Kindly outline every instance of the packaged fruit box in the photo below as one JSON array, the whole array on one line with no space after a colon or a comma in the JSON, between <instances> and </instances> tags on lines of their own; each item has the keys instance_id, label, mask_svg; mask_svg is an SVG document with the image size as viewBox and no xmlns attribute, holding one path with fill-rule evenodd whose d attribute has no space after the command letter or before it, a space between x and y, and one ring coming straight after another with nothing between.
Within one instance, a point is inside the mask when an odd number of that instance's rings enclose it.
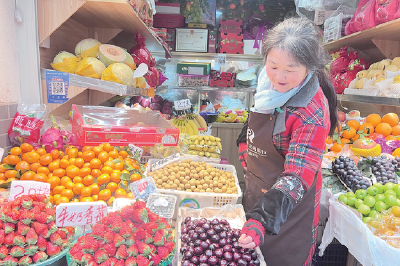
<instances>
[{"instance_id":1,"label":"packaged fruit box","mask_svg":"<svg viewBox=\"0 0 400 266\"><path fill-rule=\"evenodd\" d=\"M70 121L72 125L73 132L77 135L78 141L82 146L89 146L98 145L102 143L107 142L113 145L122 146L126 146L130 143L140 146L152 146L157 143L161 143L166 146L177 146L179 138L179 130L175 128L172 124L165 119L159 111L149 111L143 112L136 110L127 110L115 108L96 106L84 106L72 105L72 113Z\"/></svg>"},{"instance_id":2,"label":"packaged fruit box","mask_svg":"<svg viewBox=\"0 0 400 266\"><path fill-rule=\"evenodd\" d=\"M175 257L175 265L184 266L193 263L196 265L228 265L228 263L236 263L231 265L266 266L263 256L259 248L253 249L243 249L238 245L237 241L240 236L240 231L244 223L246 222L245 213L242 205L226 205L221 208L209 207L195 210L187 208L179 208L176 228L177 244L177 250L178 256ZM190 247L192 242L195 247Z\"/></svg>"}]
</instances>

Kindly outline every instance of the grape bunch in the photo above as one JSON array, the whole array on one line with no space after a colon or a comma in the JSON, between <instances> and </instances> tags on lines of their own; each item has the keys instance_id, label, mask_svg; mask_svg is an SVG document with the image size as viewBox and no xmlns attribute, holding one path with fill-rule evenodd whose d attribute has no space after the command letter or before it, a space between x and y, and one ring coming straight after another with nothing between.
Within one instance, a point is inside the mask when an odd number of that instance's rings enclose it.
<instances>
[{"instance_id":1,"label":"grape bunch","mask_svg":"<svg viewBox=\"0 0 400 266\"><path fill-rule=\"evenodd\" d=\"M332 170L346 185L349 188L353 191L360 189L366 189L372 185L370 180L364 177L353 160L348 157L340 156L332 162Z\"/></svg>"},{"instance_id":2,"label":"grape bunch","mask_svg":"<svg viewBox=\"0 0 400 266\"><path fill-rule=\"evenodd\" d=\"M180 250L183 257L181 266L207 266L211 265L234 266L259 266L260 262L254 249L242 249L237 242L240 236L240 229L231 229L229 224L225 219L220 220L216 219L209 221L204 218L192 220L191 217L186 217L184 221L182 222L181 235L182 244Z\"/></svg>"},{"instance_id":3,"label":"grape bunch","mask_svg":"<svg viewBox=\"0 0 400 266\"><path fill-rule=\"evenodd\" d=\"M378 183L387 184L385 183L393 182L391 183L397 184L398 182L397 178L398 178L396 172L400 172L400 160L399 156L394 159L389 159L386 155L382 155L373 158L371 157L366 158L371 162L372 166L372 171L375 176Z\"/></svg>"},{"instance_id":4,"label":"grape bunch","mask_svg":"<svg viewBox=\"0 0 400 266\"><path fill-rule=\"evenodd\" d=\"M203 23L203 9L200 5L200 1L198 0L194 0L192 4L191 5L190 10L188 13L190 21L190 22L197 23Z\"/></svg>"}]
</instances>

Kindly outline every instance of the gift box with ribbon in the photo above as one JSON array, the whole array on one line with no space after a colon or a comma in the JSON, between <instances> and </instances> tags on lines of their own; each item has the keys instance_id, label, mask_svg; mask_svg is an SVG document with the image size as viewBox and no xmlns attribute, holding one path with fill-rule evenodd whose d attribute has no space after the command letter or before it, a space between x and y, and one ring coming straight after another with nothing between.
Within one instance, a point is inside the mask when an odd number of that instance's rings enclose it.
<instances>
[{"instance_id":1,"label":"gift box with ribbon","mask_svg":"<svg viewBox=\"0 0 400 266\"><path fill-rule=\"evenodd\" d=\"M227 33L222 33L220 37L219 49L219 53L236 54L243 54L243 34Z\"/></svg>"}]
</instances>

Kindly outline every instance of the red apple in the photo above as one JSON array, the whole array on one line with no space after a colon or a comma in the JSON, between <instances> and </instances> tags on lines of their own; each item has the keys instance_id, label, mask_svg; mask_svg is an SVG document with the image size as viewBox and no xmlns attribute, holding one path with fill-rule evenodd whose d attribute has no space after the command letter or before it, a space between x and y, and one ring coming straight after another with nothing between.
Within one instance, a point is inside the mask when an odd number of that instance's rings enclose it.
<instances>
[{"instance_id":1,"label":"red apple","mask_svg":"<svg viewBox=\"0 0 400 266\"><path fill-rule=\"evenodd\" d=\"M362 149L371 149L377 146L378 145L374 140L367 138L363 138L365 139L359 139L354 142L353 147L353 148Z\"/></svg>"},{"instance_id":2,"label":"red apple","mask_svg":"<svg viewBox=\"0 0 400 266\"><path fill-rule=\"evenodd\" d=\"M344 112L340 111L338 111L338 115L339 119L341 122L345 122L346 118L346 114Z\"/></svg>"}]
</instances>

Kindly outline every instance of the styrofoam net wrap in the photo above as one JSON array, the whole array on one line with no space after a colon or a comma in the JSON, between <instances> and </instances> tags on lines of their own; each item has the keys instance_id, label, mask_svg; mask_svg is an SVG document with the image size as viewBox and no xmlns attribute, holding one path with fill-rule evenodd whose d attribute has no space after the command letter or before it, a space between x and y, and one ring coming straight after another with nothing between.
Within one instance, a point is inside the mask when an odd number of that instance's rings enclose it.
<instances>
[{"instance_id":1,"label":"styrofoam net wrap","mask_svg":"<svg viewBox=\"0 0 400 266\"><path fill-rule=\"evenodd\" d=\"M393 78L388 78L384 80L375 84L376 89L381 93L384 91L389 89L391 84L393 84Z\"/></svg>"},{"instance_id":2,"label":"styrofoam net wrap","mask_svg":"<svg viewBox=\"0 0 400 266\"><path fill-rule=\"evenodd\" d=\"M400 98L400 83L394 83L390 85L389 88L382 93L382 96L386 97L395 98Z\"/></svg>"},{"instance_id":3,"label":"styrofoam net wrap","mask_svg":"<svg viewBox=\"0 0 400 266\"><path fill-rule=\"evenodd\" d=\"M385 77L388 78L393 78L398 75L400 74L400 70L395 72L389 71L390 70L385 70L384 73Z\"/></svg>"},{"instance_id":4,"label":"styrofoam net wrap","mask_svg":"<svg viewBox=\"0 0 400 266\"><path fill-rule=\"evenodd\" d=\"M380 92L373 87L371 87L367 89L366 88L362 89L353 89L347 88L344 90L344 94L351 95L361 95L374 96L378 96L379 93Z\"/></svg>"}]
</instances>

